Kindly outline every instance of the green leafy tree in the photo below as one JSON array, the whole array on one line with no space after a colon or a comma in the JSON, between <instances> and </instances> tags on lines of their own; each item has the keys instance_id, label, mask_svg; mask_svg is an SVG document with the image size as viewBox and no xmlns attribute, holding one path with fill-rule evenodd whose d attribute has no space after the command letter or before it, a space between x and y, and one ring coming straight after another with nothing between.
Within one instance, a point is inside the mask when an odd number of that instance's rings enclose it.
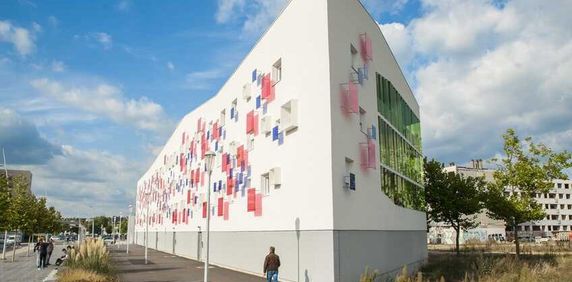
<instances>
[{"instance_id":1,"label":"green leafy tree","mask_svg":"<svg viewBox=\"0 0 572 282\"><path fill-rule=\"evenodd\" d=\"M99 217L95 217L95 233L102 234L103 234L101 227L103 226L103 231L104 229L107 234L111 233L112 229L112 225L111 221L109 217L101 216L97 216Z\"/></svg>"},{"instance_id":2,"label":"green leafy tree","mask_svg":"<svg viewBox=\"0 0 572 282\"><path fill-rule=\"evenodd\" d=\"M456 232L456 253L459 254L459 243L460 231L469 229L476 226L476 214L483 208L482 199L482 195L485 184L483 178L465 177L459 174L444 172L442 164L435 160L429 161L425 160L424 168L425 172L425 194L428 207L428 214L430 219L435 222L445 222L451 225Z\"/></svg>"},{"instance_id":3,"label":"green leafy tree","mask_svg":"<svg viewBox=\"0 0 572 282\"><path fill-rule=\"evenodd\" d=\"M498 166L494 174L494 181L487 186L486 207L490 216L495 219L502 220L513 229L514 234L517 258L520 254L518 234L518 225L530 221L542 220L546 216L541 205L535 201L535 195L539 193L547 193L553 186L553 179L568 179L563 170L572 167L570 151L555 152L544 144L536 143L529 137L522 142L513 129L509 129L503 134L504 144L504 154L502 158L491 160Z\"/></svg>"},{"instance_id":4,"label":"green leafy tree","mask_svg":"<svg viewBox=\"0 0 572 282\"><path fill-rule=\"evenodd\" d=\"M10 191L8 187L8 182L4 174L0 174L0 215L6 215L8 210L10 206L11 199L11 195ZM4 231L8 229L8 217L6 216L0 216L0 230L3 234L5 232Z\"/></svg>"},{"instance_id":5,"label":"green leafy tree","mask_svg":"<svg viewBox=\"0 0 572 282\"><path fill-rule=\"evenodd\" d=\"M123 218L122 219L120 229L120 233L123 234L127 234L128 226L128 219L129 218L125 217Z\"/></svg>"},{"instance_id":6,"label":"green leafy tree","mask_svg":"<svg viewBox=\"0 0 572 282\"><path fill-rule=\"evenodd\" d=\"M25 232L29 232L33 230L38 223L37 219L36 198L29 192L27 187L22 179L17 177L11 179L10 184L12 196L9 207L6 213L8 223L7 225L10 230L21 230ZM15 257L15 247L14 252L12 259L13 261Z\"/></svg>"}]
</instances>

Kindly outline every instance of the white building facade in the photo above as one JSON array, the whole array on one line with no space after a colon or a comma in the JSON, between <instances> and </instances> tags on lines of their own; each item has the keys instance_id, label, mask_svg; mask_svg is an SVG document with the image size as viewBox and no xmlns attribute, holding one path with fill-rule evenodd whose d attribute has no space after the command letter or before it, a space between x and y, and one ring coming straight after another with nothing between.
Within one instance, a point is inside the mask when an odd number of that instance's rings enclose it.
<instances>
[{"instance_id":1,"label":"white building facade","mask_svg":"<svg viewBox=\"0 0 572 282\"><path fill-rule=\"evenodd\" d=\"M357 281L366 266L391 275L405 265L412 270L427 258L426 227L423 197L419 107L377 24L357 0L292 0L242 62L216 95L184 117L153 164L138 182L134 240L143 246L147 225L149 232L148 241L151 248L199 260L205 256L203 240L207 213L211 213L210 261L216 265L259 275L269 246L274 246L281 258L280 278L285 281ZM210 186L203 156L207 150L215 151L216 156ZM211 189L211 210L206 209L206 189Z\"/></svg>"}]
</instances>

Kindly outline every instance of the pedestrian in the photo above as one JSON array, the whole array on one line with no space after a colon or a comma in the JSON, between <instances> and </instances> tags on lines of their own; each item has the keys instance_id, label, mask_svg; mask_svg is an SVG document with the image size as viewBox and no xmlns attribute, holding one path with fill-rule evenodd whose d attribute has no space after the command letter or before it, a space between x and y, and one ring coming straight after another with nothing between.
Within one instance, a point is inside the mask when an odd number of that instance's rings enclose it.
<instances>
[{"instance_id":1,"label":"pedestrian","mask_svg":"<svg viewBox=\"0 0 572 282\"><path fill-rule=\"evenodd\" d=\"M38 242L35 246L34 248L34 252L38 252L39 256L38 257L37 264L38 270L42 269L46 267L46 259L47 255L48 243L44 242L44 240L41 236Z\"/></svg>"},{"instance_id":2,"label":"pedestrian","mask_svg":"<svg viewBox=\"0 0 572 282\"><path fill-rule=\"evenodd\" d=\"M50 265L50 259L54 248L53 239L51 238L50 237L49 242L47 248L47 252L46 265Z\"/></svg>"},{"instance_id":3,"label":"pedestrian","mask_svg":"<svg viewBox=\"0 0 572 282\"><path fill-rule=\"evenodd\" d=\"M69 245L67 250L66 248L62 249L62 251L64 255L57 259L55 263L56 266L59 266L65 262L69 257L69 253L68 249L70 249Z\"/></svg>"},{"instance_id":4,"label":"pedestrian","mask_svg":"<svg viewBox=\"0 0 572 282\"><path fill-rule=\"evenodd\" d=\"M278 270L280 266L280 260L279 256L275 254L275 247L271 246L269 251L270 251L268 255L265 257L264 266L264 274L265 272L267 278L267 282L278 282Z\"/></svg>"},{"instance_id":5,"label":"pedestrian","mask_svg":"<svg viewBox=\"0 0 572 282\"><path fill-rule=\"evenodd\" d=\"M39 236L38 241L35 245L33 250L36 255L36 265L39 269L40 265L40 259L39 252L40 246L43 241L44 240L40 237Z\"/></svg>"}]
</instances>

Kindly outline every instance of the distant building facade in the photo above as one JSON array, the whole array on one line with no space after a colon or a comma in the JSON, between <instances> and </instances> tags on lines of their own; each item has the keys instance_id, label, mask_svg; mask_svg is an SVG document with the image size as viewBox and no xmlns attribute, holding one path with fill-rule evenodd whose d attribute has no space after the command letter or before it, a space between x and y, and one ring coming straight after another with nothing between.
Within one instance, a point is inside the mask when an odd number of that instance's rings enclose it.
<instances>
[{"instance_id":1,"label":"distant building facade","mask_svg":"<svg viewBox=\"0 0 572 282\"><path fill-rule=\"evenodd\" d=\"M551 237L555 238L564 234L563 238L568 238L567 234L572 230L572 180L562 180L558 179L553 181L554 185L552 189L546 193L536 193L535 198L542 206L546 214L543 220L527 222L519 225L519 238ZM500 237L512 239L512 227L507 227L503 221L493 219L486 215L486 210L477 215L478 227L463 232L461 236L461 242L467 239L479 239L483 241L487 239L495 239ZM474 161L472 166L461 166L453 164L444 168L444 171L458 173L466 177L482 177L488 182L494 181L493 175L496 170L483 167L481 161ZM456 233L449 225L442 223L431 223L429 231L429 242L450 244L454 243Z\"/></svg>"}]
</instances>

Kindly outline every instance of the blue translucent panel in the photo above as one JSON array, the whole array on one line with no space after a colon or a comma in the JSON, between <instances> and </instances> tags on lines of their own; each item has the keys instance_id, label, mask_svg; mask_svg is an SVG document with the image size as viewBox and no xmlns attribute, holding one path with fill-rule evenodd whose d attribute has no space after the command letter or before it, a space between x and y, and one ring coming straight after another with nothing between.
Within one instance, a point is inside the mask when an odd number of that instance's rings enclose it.
<instances>
[{"instance_id":1,"label":"blue translucent panel","mask_svg":"<svg viewBox=\"0 0 572 282\"><path fill-rule=\"evenodd\" d=\"M278 144L281 145L284 143L284 133L282 130L279 134L278 139Z\"/></svg>"},{"instance_id":2,"label":"blue translucent panel","mask_svg":"<svg viewBox=\"0 0 572 282\"><path fill-rule=\"evenodd\" d=\"M257 86L260 86L262 79L262 74L259 74L257 78Z\"/></svg>"},{"instance_id":3,"label":"blue translucent panel","mask_svg":"<svg viewBox=\"0 0 572 282\"><path fill-rule=\"evenodd\" d=\"M227 139L226 138L226 130L223 130L222 133L223 140Z\"/></svg>"},{"instance_id":4,"label":"blue translucent panel","mask_svg":"<svg viewBox=\"0 0 572 282\"><path fill-rule=\"evenodd\" d=\"M364 79L369 80L369 68L368 64L364 64L363 69L363 75Z\"/></svg>"},{"instance_id":5,"label":"blue translucent panel","mask_svg":"<svg viewBox=\"0 0 572 282\"><path fill-rule=\"evenodd\" d=\"M273 140L272 138L273 141L278 140L279 136L279 127L277 126L275 126L272 131L272 136Z\"/></svg>"},{"instance_id":6,"label":"blue translucent panel","mask_svg":"<svg viewBox=\"0 0 572 282\"><path fill-rule=\"evenodd\" d=\"M257 79L257 71L255 68L252 72L252 82L256 81Z\"/></svg>"},{"instance_id":7,"label":"blue translucent panel","mask_svg":"<svg viewBox=\"0 0 572 282\"><path fill-rule=\"evenodd\" d=\"M206 136L207 140L210 139L210 131L207 131L207 138Z\"/></svg>"},{"instance_id":8,"label":"blue translucent panel","mask_svg":"<svg viewBox=\"0 0 572 282\"><path fill-rule=\"evenodd\" d=\"M232 108L230 110L230 118L233 119L234 118L235 110L236 109Z\"/></svg>"},{"instance_id":9,"label":"blue translucent panel","mask_svg":"<svg viewBox=\"0 0 572 282\"><path fill-rule=\"evenodd\" d=\"M233 168L230 169L229 177L232 179L233 177Z\"/></svg>"},{"instance_id":10,"label":"blue translucent panel","mask_svg":"<svg viewBox=\"0 0 572 282\"><path fill-rule=\"evenodd\" d=\"M377 135L377 130L375 126L376 125L372 125L371 129L370 138L375 140Z\"/></svg>"},{"instance_id":11,"label":"blue translucent panel","mask_svg":"<svg viewBox=\"0 0 572 282\"><path fill-rule=\"evenodd\" d=\"M267 103L264 103L263 106L263 114L266 114L268 109Z\"/></svg>"},{"instance_id":12,"label":"blue translucent panel","mask_svg":"<svg viewBox=\"0 0 572 282\"><path fill-rule=\"evenodd\" d=\"M256 107L257 109L260 108L261 104L261 98L262 97L258 96L256 98Z\"/></svg>"},{"instance_id":13,"label":"blue translucent panel","mask_svg":"<svg viewBox=\"0 0 572 282\"><path fill-rule=\"evenodd\" d=\"M222 136L223 134L223 128L221 127L218 128L219 132L219 136Z\"/></svg>"},{"instance_id":14,"label":"blue translucent panel","mask_svg":"<svg viewBox=\"0 0 572 282\"><path fill-rule=\"evenodd\" d=\"M215 151L218 151L218 141L215 141Z\"/></svg>"},{"instance_id":15,"label":"blue translucent panel","mask_svg":"<svg viewBox=\"0 0 572 282\"><path fill-rule=\"evenodd\" d=\"M358 83L361 85L363 85L364 81L364 72L363 68L358 68Z\"/></svg>"}]
</instances>

